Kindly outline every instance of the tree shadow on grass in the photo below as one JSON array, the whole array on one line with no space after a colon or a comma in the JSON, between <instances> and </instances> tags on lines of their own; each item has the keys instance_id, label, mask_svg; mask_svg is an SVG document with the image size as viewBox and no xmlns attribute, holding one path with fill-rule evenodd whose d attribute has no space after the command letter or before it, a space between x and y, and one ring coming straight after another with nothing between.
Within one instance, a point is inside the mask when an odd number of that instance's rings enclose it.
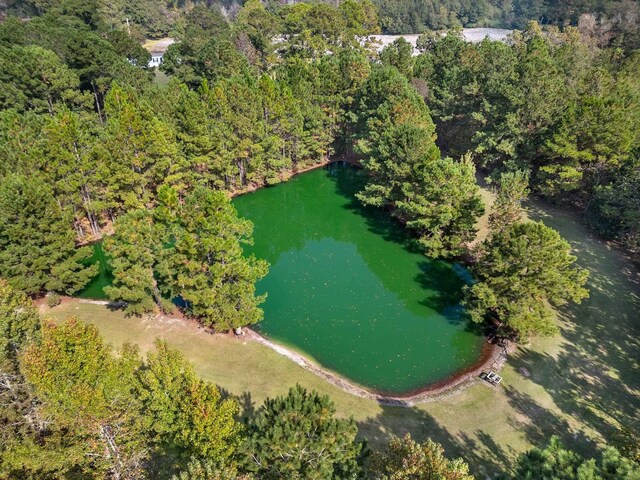
<instances>
[{"instance_id":1,"label":"tree shadow on grass","mask_svg":"<svg viewBox=\"0 0 640 480\"><path fill-rule=\"evenodd\" d=\"M545 446L552 435L559 436L565 445L571 445L571 448L585 453L593 447L592 441L581 428L574 429L565 418L559 416L538 402L531 396L512 387L506 387L505 392L510 405L517 412L517 417L509 417L508 420L514 429L523 432L528 441L537 446Z\"/></svg>"},{"instance_id":2,"label":"tree shadow on grass","mask_svg":"<svg viewBox=\"0 0 640 480\"><path fill-rule=\"evenodd\" d=\"M497 443L493 436L478 428L471 434L464 432L458 436L458 440L460 455L469 465L472 473L478 478L491 477L496 474L505 472L510 469L517 454L514 450L504 448Z\"/></svg>"},{"instance_id":3,"label":"tree shadow on grass","mask_svg":"<svg viewBox=\"0 0 640 480\"><path fill-rule=\"evenodd\" d=\"M367 440L369 448L373 450L382 450L393 437L404 437L408 432L416 442L423 442L430 438L443 446L447 458L462 458L469 464L471 472L477 475L492 475L507 470L516 454L512 450L508 451L501 447L493 436L480 429L470 433L465 432L453 434L428 413L422 409L410 407L381 406L382 412L376 416L358 422L359 436Z\"/></svg>"},{"instance_id":4,"label":"tree shadow on grass","mask_svg":"<svg viewBox=\"0 0 640 480\"><path fill-rule=\"evenodd\" d=\"M517 369L526 368L531 374L530 380L542 386L551 396L554 402L565 415L571 416L584 425L597 431L607 439L622 425L637 429L640 425L640 419L637 414L640 409L640 391L638 387L638 352L636 342L630 338L619 338L614 331L599 333L602 327L597 325L577 327L573 330L562 328L562 335L566 340L560 353L555 357L530 350L523 350L518 354L513 356L510 362ZM572 439L568 439L567 445L574 443Z\"/></svg>"},{"instance_id":5,"label":"tree shadow on grass","mask_svg":"<svg viewBox=\"0 0 640 480\"><path fill-rule=\"evenodd\" d=\"M238 395L233 395L230 391L219 385L215 385L220 393L222 400L233 399L238 403L239 411L236 419L243 423L247 423L255 418L259 407L253 399L251 392L246 391Z\"/></svg>"},{"instance_id":6,"label":"tree shadow on grass","mask_svg":"<svg viewBox=\"0 0 640 480\"><path fill-rule=\"evenodd\" d=\"M591 296L578 305L567 305L557 309L563 342L559 353L554 356L523 348L509 360L516 369L525 368L531 372L530 380L544 387L562 412L603 435L606 439L622 425L634 429L640 428L640 355L640 304L639 289L640 272L616 251L597 239L581 225L575 217L562 210L547 206L542 209L538 203L530 203L529 216L557 230L571 245L580 267L589 269L590 277L587 285ZM579 448L581 443L579 439L567 438L567 445ZM528 435L534 440L541 436L530 431Z\"/></svg>"}]
</instances>

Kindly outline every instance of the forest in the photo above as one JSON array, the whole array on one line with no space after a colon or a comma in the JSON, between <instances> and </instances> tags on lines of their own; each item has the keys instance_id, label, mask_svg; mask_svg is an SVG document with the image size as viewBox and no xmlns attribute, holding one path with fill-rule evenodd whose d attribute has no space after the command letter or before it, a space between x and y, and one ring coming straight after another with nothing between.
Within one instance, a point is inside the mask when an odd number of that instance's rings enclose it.
<instances>
[{"instance_id":1,"label":"forest","mask_svg":"<svg viewBox=\"0 0 640 480\"><path fill-rule=\"evenodd\" d=\"M379 24L382 31L389 34L410 34L459 27L524 28L532 19L543 25L570 26L579 26L603 42L612 42L632 48L640 46L638 19L640 4L637 0L575 0L569 1L543 0L372 0L378 11ZM129 34L138 39L183 35L186 27L184 16L194 5L203 4L217 6L228 18L235 18L245 2L241 0L216 0L204 2L197 0L190 2L171 0L99 0L98 7L106 24L113 29L126 29ZM0 8L12 15L24 17L38 16L56 6L58 0L7 0ZM271 13L277 13L284 5L299 4L300 0L268 0L263 2ZM317 0L309 3L321 2L331 5L340 5L340 0Z\"/></svg>"},{"instance_id":2,"label":"forest","mask_svg":"<svg viewBox=\"0 0 640 480\"><path fill-rule=\"evenodd\" d=\"M402 19L402 2L341 1L339 5L320 3L281 5L249 0L229 17L218 7L90 0L52 0L9 5L9 11L30 16L29 21L10 14L0 24L0 273L0 476L8 478L165 478L188 479L276 478L473 479L464 459L449 460L439 444L395 437L381 453L358 441L354 421L337 417L330 399L296 385L286 396L267 399L252 419L241 418L238 400L198 377L188 361L162 341L146 356L130 344L114 354L94 326L73 318L60 325L41 320L31 301L78 293L96 273L90 242L103 238L115 279L105 293L132 315L176 309L167 299L181 298L183 314L218 332L258 323L263 315L254 284L268 273L269 264L242 251L252 240L253 224L239 217L229 198L241 192L286 181L293 173L340 158L359 164L367 180L357 197L362 204L385 209L413 234L416 245L428 256L463 261L477 281L465 288L465 305L473 319L496 335L517 342L558 333L552 307L587 298L587 271L577 266L569 244L551 227L523 220L523 203L530 195L577 213L598 236L640 260L640 56L632 30L603 38L598 29L614 12L627 11L614 2L598 3L592 27L570 26L590 4L536 5L518 1L517 17L506 17L504 5L473 3L478 12L457 11L442 18ZM505 478L573 478L634 479L639 475L640 440L635 432L622 429L594 459L586 459L554 440L520 456ZM382 31L418 30L472 24L520 26L507 42L466 43L457 28L442 36L427 30L418 41L419 55L402 39L377 52L367 36ZM160 66L170 82L157 83L139 40L169 33L178 36ZM486 176L496 196L487 239L475 245L476 223L485 210L477 178ZM121 19L131 14L132 31Z\"/></svg>"}]
</instances>

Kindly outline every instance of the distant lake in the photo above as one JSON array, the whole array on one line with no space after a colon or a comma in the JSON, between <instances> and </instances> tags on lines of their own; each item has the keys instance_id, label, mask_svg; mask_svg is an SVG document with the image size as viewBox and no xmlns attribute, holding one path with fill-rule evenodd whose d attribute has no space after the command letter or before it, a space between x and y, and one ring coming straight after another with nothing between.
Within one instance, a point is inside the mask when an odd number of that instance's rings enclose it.
<instances>
[{"instance_id":1,"label":"distant lake","mask_svg":"<svg viewBox=\"0 0 640 480\"><path fill-rule=\"evenodd\" d=\"M508 29L486 28L466 28L462 30L464 39L470 42L476 43L481 41L488 37L490 40L501 41L505 41L507 38L513 31ZM414 54L419 53L415 50L416 42L420 35L418 34L406 34L404 35L373 35L372 37L380 42L380 46L378 48L378 52L386 46L401 37L408 41L414 48Z\"/></svg>"}]
</instances>

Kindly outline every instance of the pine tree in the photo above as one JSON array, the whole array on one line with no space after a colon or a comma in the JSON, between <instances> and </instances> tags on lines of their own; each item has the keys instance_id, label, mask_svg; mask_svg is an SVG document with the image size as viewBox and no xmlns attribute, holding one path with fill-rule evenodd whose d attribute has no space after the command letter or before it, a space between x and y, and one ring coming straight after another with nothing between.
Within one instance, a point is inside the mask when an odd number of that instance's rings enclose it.
<instances>
[{"instance_id":1,"label":"pine tree","mask_svg":"<svg viewBox=\"0 0 640 480\"><path fill-rule=\"evenodd\" d=\"M522 202L528 197L529 172L522 170L517 170L510 172L503 172L500 177L496 199L493 205L491 214L489 217L489 225L492 230L496 231L500 231L521 220L523 213Z\"/></svg>"},{"instance_id":2,"label":"pine tree","mask_svg":"<svg viewBox=\"0 0 640 480\"><path fill-rule=\"evenodd\" d=\"M415 61L413 54L413 46L407 40L401 37L396 40L384 48L380 53L380 59L383 65L388 65L396 68L403 75L410 79L413 77L413 68Z\"/></svg>"},{"instance_id":3,"label":"pine tree","mask_svg":"<svg viewBox=\"0 0 640 480\"><path fill-rule=\"evenodd\" d=\"M640 466L632 461L621 456L615 448L609 447L604 450L600 459L586 460L575 452L564 448L557 436L553 436L550 440L548 445L543 448L535 448L521 455L518 460L513 479L524 480L565 480L584 479L607 480L632 480L640 476Z\"/></svg>"},{"instance_id":4,"label":"pine tree","mask_svg":"<svg viewBox=\"0 0 640 480\"><path fill-rule=\"evenodd\" d=\"M255 296L255 283L267 274L268 264L252 256L243 257L242 245L251 242L252 225L249 221L238 218L235 209L224 193L197 187L187 196L182 204L173 201L171 206L165 203L163 216L168 223L171 247L164 250L162 258L157 270L164 293L172 297L180 296L186 303L188 312L206 325L222 329L233 329L258 322L262 317L262 311L259 306L266 296Z\"/></svg>"},{"instance_id":5,"label":"pine tree","mask_svg":"<svg viewBox=\"0 0 640 480\"><path fill-rule=\"evenodd\" d=\"M264 68L268 67L268 64L274 62L276 59L272 57L275 51L275 47L272 40L279 30L279 18L271 12L269 12L260 0L248 0L237 14L237 26L245 32L253 47L259 53L259 65Z\"/></svg>"},{"instance_id":6,"label":"pine tree","mask_svg":"<svg viewBox=\"0 0 640 480\"><path fill-rule=\"evenodd\" d=\"M409 433L403 438L394 437L390 440L384 452L374 453L371 463L371 471L374 479L379 480L474 480L473 476L469 474L469 467L462 459L448 460L444 455L444 448L430 439L420 445L413 440Z\"/></svg>"},{"instance_id":7,"label":"pine tree","mask_svg":"<svg viewBox=\"0 0 640 480\"><path fill-rule=\"evenodd\" d=\"M408 227L416 231L419 243L424 249L427 255L441 257L460 255L465 251L467 244L475 238L475 223L485 210L475 178L475 167L469 154L458 161L448 158L427 163L415 171L411 183L404 187L405 198L396 203L396 215L406 220Z\"/></svg>"},{"instance_id":8,"label":"pine tree","mask_svg":"<svg viewBox=\"0 0 640 480\"><path fill-rule=\"evenodd\" d=\"M42 133L47 122L46 116L29 113L20 114L14 110L0 111L0 155L3 160L0 164L0 176L19 173L27 175L34 175L40 167L40 162L44 157L44 142Z\"/></svg>"},{"instance_id":9,"label":"pine tree","mask_svg":"<svg viewBox=\"0 0 640 480\"><path fill-rule=\"evenodd\" d=\"M335 408L328 396L321 396L315 391L309 392L299 385L290 389L288 395L266 400L257 417L250 426L245 447L248 461L247 469L263 479L296 479L317 480L329 478L336 479L349 479L356 478L360 471L357 460L363 446L356 441L357 428L354 421L334 418Z\"/></svg>"},{"instance_id":10,"label":"pine tree","mask_svg":"<svg viewBox=\"0 0 640 480\"><path fill-rule=\"evenodd\" d=\"M0 47L0 107L4 109L9 108L15 108L21 111L30 110L39 113L47 113L52 115L65 106L82 109L90 106L90 97L80 91L80 82L77 73L64 64L54 52L35 45L22 46L13 45Z\"/></svg>"},{"instance_id":11,"label":"pine tree","mask_svg":"<svg viewBox=\"0 0 640 480\"><path fill-rule=\"evenodd\" d=\"M103 141L101 178L107 187L109 206L117 212L134 208L146 207L153 197L153 193L169 173L179 151L174 132L169 125L153 115L151 107L133 89L113 84L107 96L105 110L108 121Z\"/></svg>"},{"instance_id":12,"label":"pine tree","mask_svg":"<svg viewBox=\"0 0 640 480\"><path fill-rule=\"evenodd\" d=\"M179 474L173 476L170 480L251 480L255 478L247 474L240 474L236 465L226 466L221 466L217 463L208 459L200 459L193 457L184 469L182 469Z\"/></svg>"},{"instance_id":13,"label":"pine tree","mask_svg":"<svg viewBox=\"0 0 640 480\"><path fill-rule=\"evenodd\" d=\"M559 305L571 300L578 303L589 294L584 287L589 273L575 266L576 257L570 254L571 248L558 232L539 222L515 223L492 235L481 247L479 260L473 270L479 281L466 289L466 305L473 320L482 323L487 316L500 321L502 333L524 340L532 335L552 335L558 330L553 321L553 313L548 304Z\"/></svg>"},{"instance_id":14,"label":"pine tree","mask_svg":"<svg viewBox=\"0 0 640 480\"><path fill-rule=\"evenodd\" d=\"M104 291L111 300L126 302L125 312L137 315L152 311L159 307L164 310L171 310L171 303L162 299L155 275L155 268L164 247L163 242L166 236L163 231L161 224L155 223L152 212L148 210L135 210L118 218L114 225L114 234L104 239L104 246L105 252L108 257L114 279L112 285L105 287Z\"/></svg>"},{"instance_id":15,"label":"pine tree","mask_svg":"<svg viewBox=\"0 0 640 480\"><path fill-rule=\"evenodd\" d=\"M0 187L0 276L5 278L15 288L31 295L39 294L47 290L68 293L78 292L97 272L97 265L86 266L83 262L91 256L91 247L76 248L74 232L71 227L71 218L68 212L62 210L54 198L50 187L37 176L27 177L20 175L11 175L3 178Z\"/></svg>"},{"instance_id":16,"label":"pine tree","mask_svg":"<svg viewBox=\"0 0 640 480\"><path fill-rule=\"evenodd\" d=\"M55 195L62 205L73 212L77 234L80 238L84 236L84 224L87 223L91 234L96 235L100 232L99 218L103 208L99 193L101 188L98 182L96 158L95 157L96 142L99 132L95 118L74 113L67 109L62 110L49 120L44 130L44 147L43 160L39 167L41 171L46 172L47 178L53 186Z\"/></svg>"},{"instance_id":17,"label":"pine tree","mask_svg":"<svg viewBox=\"0 0 640 480\"><path fill-rule=\"evenodd\" d=\"M475 179L475 169L469 157L465 157L458 163L449 158L440 160L440 152L435 143L435 130L426 106L415 90L395 69L386 68L374 72L367 82L360 100L359 127L360 134L359 149L368 156L362 162L368 176L365 188L356 195L364 204L389 208L391 213L415 231L428 256L450 256L462 253L466 243L474 238L474 223L484 210Z\"/></svg>"}]
</instances>

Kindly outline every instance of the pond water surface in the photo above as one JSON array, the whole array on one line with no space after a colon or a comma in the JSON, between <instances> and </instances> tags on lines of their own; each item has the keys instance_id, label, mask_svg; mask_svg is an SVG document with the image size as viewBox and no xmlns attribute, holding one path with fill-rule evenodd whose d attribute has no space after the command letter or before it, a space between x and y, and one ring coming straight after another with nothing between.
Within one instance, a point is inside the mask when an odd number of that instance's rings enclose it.
<instances>
[{"instance_id":1,"label":"pond water surface","mask_svg":"<svg viewBox=\"0 0 640 480\"><path fill-rule=\"evenodd\" d=\"M467 317L460 305L461 289L468 274L461 268L448 263L429 259L412 248L412 242L403 229L382 210L362 208L354 196L362 184L361 172L349 166L333 164L328 167L302 174L285 183L238 197L233 201L239 213L254 223L254 245L245 250L271 263L270 272L257 286L258 292L269 295L263 306L265 318L257 327L267 337L304 353L326 367L365 387L387 393L408 393L442 380L475 363L480 357L483 341L478 332L471 331Z\"/></svg>"},{"instance_id":2,"label":"pond water surface","mask_svg":"<svg viewBox=\"0 0 640 480\"><path fill-rule=\"evenodd\" d=\"M91 280L81 291L76 294L77 297L89 299L105 300L108 298L104 292L104 287L111 285L113 278L105 253L102 247L102 242L99 241L92 244L93 254L90 258L86 260L85 264L93 264L98 263L99 268L98 275Z\"/></svg>"}]
</instances>

